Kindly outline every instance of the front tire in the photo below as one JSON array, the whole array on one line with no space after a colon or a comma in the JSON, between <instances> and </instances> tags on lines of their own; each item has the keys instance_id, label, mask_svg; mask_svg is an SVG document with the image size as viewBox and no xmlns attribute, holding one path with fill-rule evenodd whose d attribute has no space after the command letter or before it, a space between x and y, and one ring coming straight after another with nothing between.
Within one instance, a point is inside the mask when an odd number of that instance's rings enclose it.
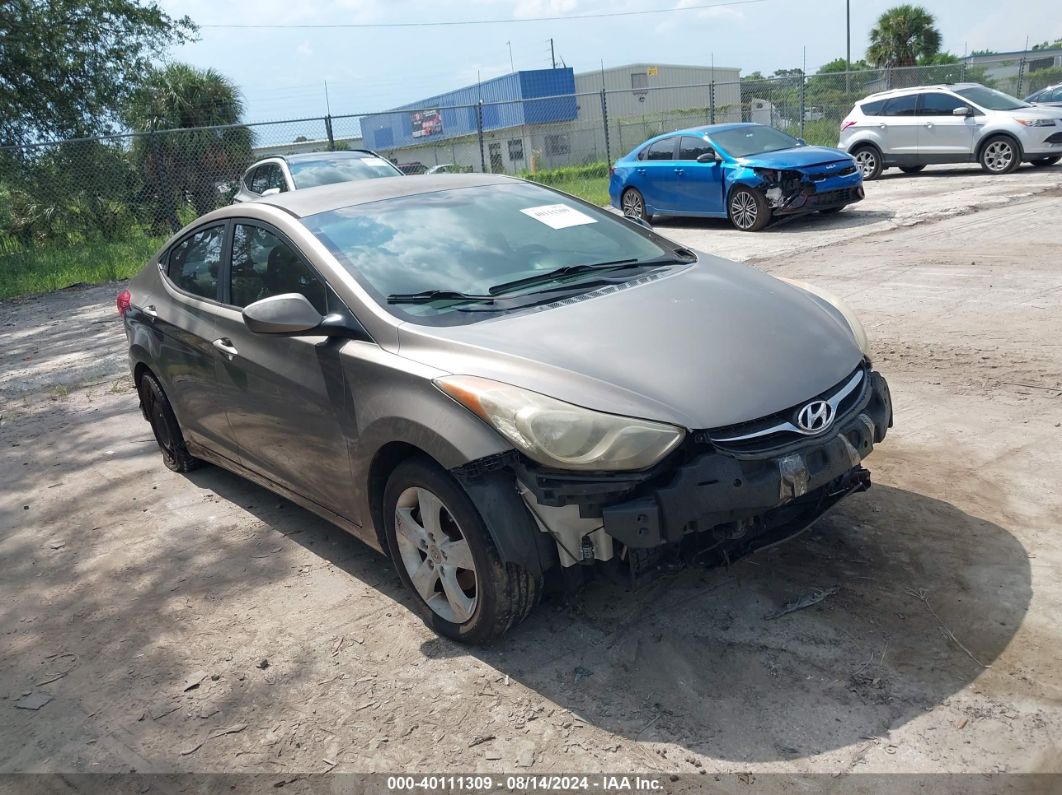
<instances>
[{"instance_id":1,"label":"front tire","mask_svg":"<svg viewBox=\"0 0 1062 795\"><path fill-rule=\"evenodd\" d=\"M161 452L164 464L170 470L184 474L202 465L202 461L194 457L188 452L183 434L170 404L158 381L152 373L146 371L141 377L137 385L143 411L149 422Z\"/></svg>"},{"instance_id":2,"label":"front tire","mask_svg":"<svg viewBox=\"0 0 1062 795\"><path fill-rule=\"evenodd\" d=\"M733 190L728 201L728 214L733 226L740 231L749 232L761 231L769 222L771 217L771 211L761 193L750 188L740 186Z\"/></svg>"},{"instance_id":3,"label":"front tire","mask_svg":"<svg viewBox=\"0 0 1062 795\"><path fill-rule=\"evenodd\" d=\"M1007 136L999 135L991 138L982 146L979 157L979 161L983 170L992 174L1006 174L1014 171L1019 165L1021 161L1021 153L1017 143Z\"/></svg>"},{"instance_id":4,"label":"front tire","mask_svg":"<svg viewBox=\"0 0 1062 795\"><path fill-rule=\"evenodd\" d=\"M384 527L387 545L399 577L413 595L414 609L434 632L461 642L475 644L491 642L524 619L538 601L541 589L541 578L514 564L502 562L482 518L465 491L456 480L429 459L415 457L402 462L389 477L383 495Z\"/></svg>"},{"instance_id":5,"label":"front tire","mask_svg":"<svg viewBox=\"0 0 1062 795\"><path fill-rule=\"evenodd\" d=\"M883 160L880 152L876 147L869 145L864 145L854 149L851 154L860 170L863 180L868 181L876 179L880 176L883 170Z\"/></svg>"},{"instance_id":6,"label":"front tire","mask_svg":"<svg viewBox=\"0 0 1062 795\"><path fill-rule=\"evenodd\" d=\"M638 218L648 223L652 222L652 215L647 212L643 195L636 188L628 188L622 192L621 201L621 210L626 217Z\"/></svg>"},{"instance_id":7,"label":"front tire","mask_svg":"<svg viewBox=\"0 0 1062 795\"><path fill-rule=\"evenodd\" d=\"M1053 165L1059 161L1060 157L1058 156L1051 156L1047 157L1039 158L1030 161L1032 166L1037 167L1047 167Z\"/></svg>"}]
</instances>

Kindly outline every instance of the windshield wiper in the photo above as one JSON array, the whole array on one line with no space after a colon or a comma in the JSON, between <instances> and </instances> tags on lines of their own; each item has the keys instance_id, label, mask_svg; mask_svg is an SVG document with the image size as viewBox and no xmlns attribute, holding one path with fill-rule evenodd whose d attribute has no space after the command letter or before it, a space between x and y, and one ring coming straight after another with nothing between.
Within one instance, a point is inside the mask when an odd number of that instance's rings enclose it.
<instances>
[{"instance_id":1,"label":"windshield wiper","mask_svg":"<svg viewBox=\"0 0 1062 795\"><path fill-rule=\"evenodd\" d=\"M515 280L490 287L488 291L491 296L497 296L507 292L525 287L548 282L567 276L583 273L602 270L616 270L674 264L690 260L665 256L649 260L627 259L588 264L580 264L564 266L554 270Z\"/></svg>"},{"instance_id":2,"label":"windshield wiper","mask_svg":"<svg viewBox=\"0 0 1062 795\"><path fill-rule=\"evenodd\" d=\"M496 296L463 293L456 291L440 289L432 289L414 293L394 294L387 295L387 303L392 304L419 304L428 303L438 300L450 300L474 302L493 302Z\"/></svg>"}]
</instances>

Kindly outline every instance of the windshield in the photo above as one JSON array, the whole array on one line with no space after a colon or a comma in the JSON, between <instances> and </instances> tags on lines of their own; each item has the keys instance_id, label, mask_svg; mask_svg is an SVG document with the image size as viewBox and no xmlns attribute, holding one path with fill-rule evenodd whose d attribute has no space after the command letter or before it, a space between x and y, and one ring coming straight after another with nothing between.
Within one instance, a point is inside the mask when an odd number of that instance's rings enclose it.
<instances>
[{"instance_id":1,"label":"windshield","mask_svg":"<svg viewBox=\"0 0 1062 795\"><path fill-rule=\"evenodd\" d=\"M335 157L323 156L319 159L289 161L289 168L297 190L324 185L381 177L400 176L401 172L387 160L373 155L367 155L363 157Z\"/></svg>"},{"instance_id":2,"label":"windshield","mask_svg":"<svg viewBox=\"0 0 1062 795\"><path fill-rule=\"evenodd\" d=\"M955 93L983 108L990 110L1013 110L1030 107L1028 103L999 91L981 86L957 89Z\"/></svg>"},{"instance_id":3,"label":"windshield","mask_svg":"<svg viewBox=\"0 0 1062 795\"><path fill-rule=\"evenodd\" d=\"M773 128L761 125L750 125L720 132L712 133L711 137L717 146L733 157L738 158L755 154L776 151L796 147L801 145L796 139Z\"/></svg>"},{"instance_id":4,"label":"windshield","mask_svg":"<svg viewBox=\"0 0 1062 795\"><path fill-rule=\"evenodd\" d=\"M637 263L674 254L624 219L537 185L516 182L437 191L381 201L320 213L304 219L303 224L322 241L377 302L398 316L432 324L464 323L487 316L483 313L459 312L470 305L448 297L417 304L388 304L388 297L434 291L475 295L489 294L491 287L546 274L564 267L633 260ZM581 272L531 280L522 295L557 287L559 283L588 281L600 275Z\"/></svg>"}]
</instances>

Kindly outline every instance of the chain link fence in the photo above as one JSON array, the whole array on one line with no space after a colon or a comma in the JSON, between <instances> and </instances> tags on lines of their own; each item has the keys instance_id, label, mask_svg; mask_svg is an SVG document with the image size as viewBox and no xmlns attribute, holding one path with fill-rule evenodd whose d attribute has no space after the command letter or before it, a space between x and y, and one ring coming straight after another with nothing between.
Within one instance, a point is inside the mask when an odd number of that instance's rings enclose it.
<instances>
[{"instance_id":1,"label":"chain link fence","mask_svg":"<svg viewBox=\"0 0 1062 795\"><path fill-rule=\"evenodd\" d=\"M643 87L450 106L405 107L399 110L180 130L165 130L15 147L0 147L0 255L38 245L75 246L88 240L112 240L139 234L165 235L199 215L230 202L244 170L264 156L369 148L392 160L407 174L435 171L480 171L521 175L558 185L568 176L604 181L610 163L654 135L686 127L738 121L768 124L814 144L836 145L840 124L857 100L877 91L926 84L975 81L1021 96L1062 79L1061 68L1022 57L1016 65L998 61L989 68L965 62L940 66L802 75L689 85Z\"/></svg>"}]
</instances>

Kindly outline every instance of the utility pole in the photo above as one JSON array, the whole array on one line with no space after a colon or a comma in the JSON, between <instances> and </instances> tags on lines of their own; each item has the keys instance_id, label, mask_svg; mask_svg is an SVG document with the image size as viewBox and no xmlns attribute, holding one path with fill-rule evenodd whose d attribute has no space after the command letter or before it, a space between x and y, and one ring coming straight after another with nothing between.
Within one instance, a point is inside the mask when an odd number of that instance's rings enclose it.
<instances>
[{"instance_id":1,"label":"utility pole","mask_svg":"<svg viewBox=\"0 0 1062 795\"><path fill-rule=\"evenodd\" d=\"M551 60L553 69L556 69L556 60L554 46L554 40L551 36L550 40Z\"/></svg>"},{"instance_id":2,"label":"utility pole","mask_svg":"<svg viewBox=\"0 0 1062 795\"><path fill-rule=\"evenodd\" d=\"M850 0L846 0L846 68L845 72L846 76L846 93L850 91L850 80L849 73L851 69L851 44L850 21Z\"/></svg>"},{"instance_id":3,"label":"utility pole","mask_svg":"<svg viewBox=\"0 0 1062 795\"><path fill-rule=\"evenodd\" d=\"M508 47L509 55L510 59L511 73L515 73L515 69L514 65L512 52L511 41L507 41L506 43Z\"/></svg>"}]
</instances>

